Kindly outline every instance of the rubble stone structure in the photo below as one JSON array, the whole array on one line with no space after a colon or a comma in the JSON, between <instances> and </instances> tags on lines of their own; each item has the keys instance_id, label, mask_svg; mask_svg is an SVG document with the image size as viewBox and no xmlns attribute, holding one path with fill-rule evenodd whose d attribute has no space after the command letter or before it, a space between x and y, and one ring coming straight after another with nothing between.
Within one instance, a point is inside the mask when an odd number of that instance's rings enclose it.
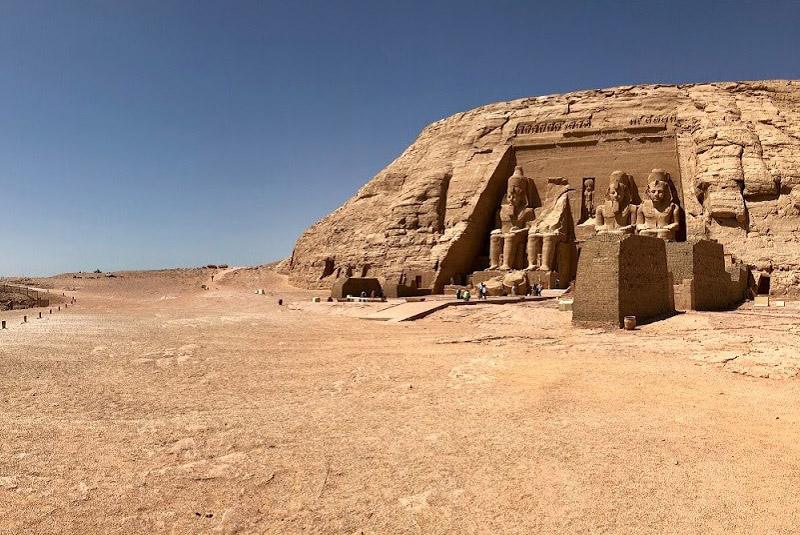
<instances>
[{"instance_id":1,"label":"rubble stone structure","mask_svg":"<svg viewBox=\"0 0 800 535\"><path fill-rule=\"evenodd\" d=\"M590 239L584 244L578 266L573 305L572 322L583 325L605 325L623 327L624 316L635 316L638 323L665 317L674 312L672 283L667 267L666 242L658 238L636 235L614 234L603 234Z\"/></svg>"},{"instance_id":2,"label":"rubble stone structure","mask_svg":"<svg viewBox=\"0 0 800 535\"><path fill-rule=\"evenodd\" d=\"M420 280L420 286L439 293L448 284L464 284L490 267L490 238L496 215L506 196L508 181L517 166L530 183L528 205L537 213L527 232L536 225L554 182L563 181L569 215L577 224L564 232L576 235L556 243L555 261L565 259L594 234L594 220L588 212L602 208L612 172L622 170L631 178L631 205L640 206L647 197L648 174L658 168L670 177L672 200L680 209L676 241L712 238L759 274L771 274L771 294L800 297L800 126L800 81L774 81L631 86L522 99L488 105L435 122L423 130L418 139L344 205L302 233L285 268L294 285L328 289L337 278L361 274L395 284L402 280ZM546 247L533 241L515 249L537 251L533 267ZM526 272L532 277L562 277L539 269Z\"/></svg>"},{"instance_id":3,"label":"rubble stone structure","mask_svg":"<svg viewBox=\"0 0 800 535\"><path fill-rule=\"evenodd\" d=\"M675 305L677 310L721 310L736 306L744 300L748 286L748 270L740 263L732 262L727 266L722 244L707 240L698 240L681 243L666 243L666 249L668 269L672 276L674 284Z\"/></svg>"}]
</instances>

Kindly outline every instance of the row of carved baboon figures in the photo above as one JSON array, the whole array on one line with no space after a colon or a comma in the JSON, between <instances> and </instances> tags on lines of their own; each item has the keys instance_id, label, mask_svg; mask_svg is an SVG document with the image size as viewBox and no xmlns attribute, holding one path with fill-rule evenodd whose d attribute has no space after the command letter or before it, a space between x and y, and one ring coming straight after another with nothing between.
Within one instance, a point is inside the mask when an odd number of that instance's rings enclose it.
<instances>
[{"instance_id":1,"label":"row of carved baboon figures","mask_svg":"<svg viewBox=\"0 0 800 535\"><path fill-rule=\"evenodd\" d=\"M568 201L565 189L538 214L530 205L529 182L518 165L508 181L505 201L498 210L496 225L490 236L490 269L507 270L521 268L548 271L552 270L557 245L571 235L565 227L567 219ZM597 207L594 201L594 180L585 179L582 197L582 210L589 220L594 219L595 229L598 234L640 234L674 241L680 225L680 207L673 201L669 175L664 169L653 169L648 178L647 194L648 199L639 205L632 204L634 186L630 175L620 170L611 173L605 202Z\"/></svg>"}]
</instances>

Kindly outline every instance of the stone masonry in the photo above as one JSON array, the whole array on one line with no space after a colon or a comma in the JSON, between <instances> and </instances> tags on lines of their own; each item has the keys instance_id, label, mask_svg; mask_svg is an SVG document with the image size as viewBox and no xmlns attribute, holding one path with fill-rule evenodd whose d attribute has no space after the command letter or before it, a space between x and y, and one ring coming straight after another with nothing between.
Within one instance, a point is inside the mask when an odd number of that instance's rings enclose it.
<instances>
[{"instance_id":1,"label":"stone masonry","mask_svg":"<svg viewBox=\"0 0 800 535\"><path fill-rule=\"evenodd\" d=\"M622 326L624 316L636 316L638 323L667 316L675 311L672 301L672 286L667 268L665 241L658 238L635 235L616 236L612 235L601 235L590 239L584 245L579 259L573 306L573 323L584 325L605 325Z\"/></svg>"},{"instance_id":2,"label":"stone masonry","mask_svg":"<svg viewBox=\"0 0 800 535\"><path fill-rule=\"evenodd\" d=\"M666 249L668 269L672 276L675 287L675 305L680 310L721 310L733 307L744 300L748 281L748 272L741 264L735 263L727 268L722 244L707 240L698 240L680 243L666 243Z\"/></svg>"}]
</instances>

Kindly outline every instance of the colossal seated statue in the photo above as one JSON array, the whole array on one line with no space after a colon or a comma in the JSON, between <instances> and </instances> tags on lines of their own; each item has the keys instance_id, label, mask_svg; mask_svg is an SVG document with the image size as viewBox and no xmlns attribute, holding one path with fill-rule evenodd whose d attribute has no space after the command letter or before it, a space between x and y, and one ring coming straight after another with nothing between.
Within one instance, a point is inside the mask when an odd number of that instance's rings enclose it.
<instances>
[{"instance_id":1,"label":"colossal seated statue","mask_svg":"<svg viewBox=\"0 0 800 535\"><path fill-rule=\"evenodd\" d=\"M611 174L605 203L596 208L596 220L595 229L598 234L630 234L634 233L637 220L637 206L631 203L631 185L630 178L625 172L617 170Z\"/></svg>"},{"instance_id":2,"label":"colossal seated statue","mask_svg":"<svg viewBox=\"0 0 800 535\"><path fill-rule=\"evenodd\" d=\"M662 169L653 169L648 178L647 194L649 199L644 201L639 208L637 218L637 230L640 235L659 237L668 241L675 241L675 236L680 224L680 207L672 201L672 194L669 182L669 174Z\"/></svg>"},{"instance_id":3,"label":"colossal seated statue","mask_svg":"<svg viewBox=\"0 0 800 535\"><path fill-rule=\"evenodd\" d=\"M534 209L529 206L529 181L523 174L521 167L517 166L513 174L508 180L506 196L506 203L502 205L498 211L496 224L497 228L490 233L490 269L510 270L514 268L525 246L528 233L528 225L535 217Z\"/></svg>"}]
</instances>

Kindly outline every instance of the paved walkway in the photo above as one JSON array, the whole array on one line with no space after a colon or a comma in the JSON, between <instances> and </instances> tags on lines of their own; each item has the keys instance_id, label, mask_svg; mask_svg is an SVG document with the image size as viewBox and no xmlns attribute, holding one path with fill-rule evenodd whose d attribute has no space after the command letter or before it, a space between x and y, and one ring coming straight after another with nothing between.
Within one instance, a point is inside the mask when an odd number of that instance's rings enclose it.
<instances>
[{"instance_id":1,"label":"paved walkway","mask_svg":"<svg viewBox=\"0 0 800 535\"><path fill-rule=\"evenodd\" d=\"M525 296L503 297L490 297L485 300L472 300L468 302L454 299L432 299L423 301L407 302L402 302L388 308L362 316L363 319L393 322L413 321L450 306L469 306L481 304L507 304L547 300L557 298L556 294L537 297ZM553 293L558 292L560 296L564 291L550 291Z\"/></svg>"}]
</instances>

